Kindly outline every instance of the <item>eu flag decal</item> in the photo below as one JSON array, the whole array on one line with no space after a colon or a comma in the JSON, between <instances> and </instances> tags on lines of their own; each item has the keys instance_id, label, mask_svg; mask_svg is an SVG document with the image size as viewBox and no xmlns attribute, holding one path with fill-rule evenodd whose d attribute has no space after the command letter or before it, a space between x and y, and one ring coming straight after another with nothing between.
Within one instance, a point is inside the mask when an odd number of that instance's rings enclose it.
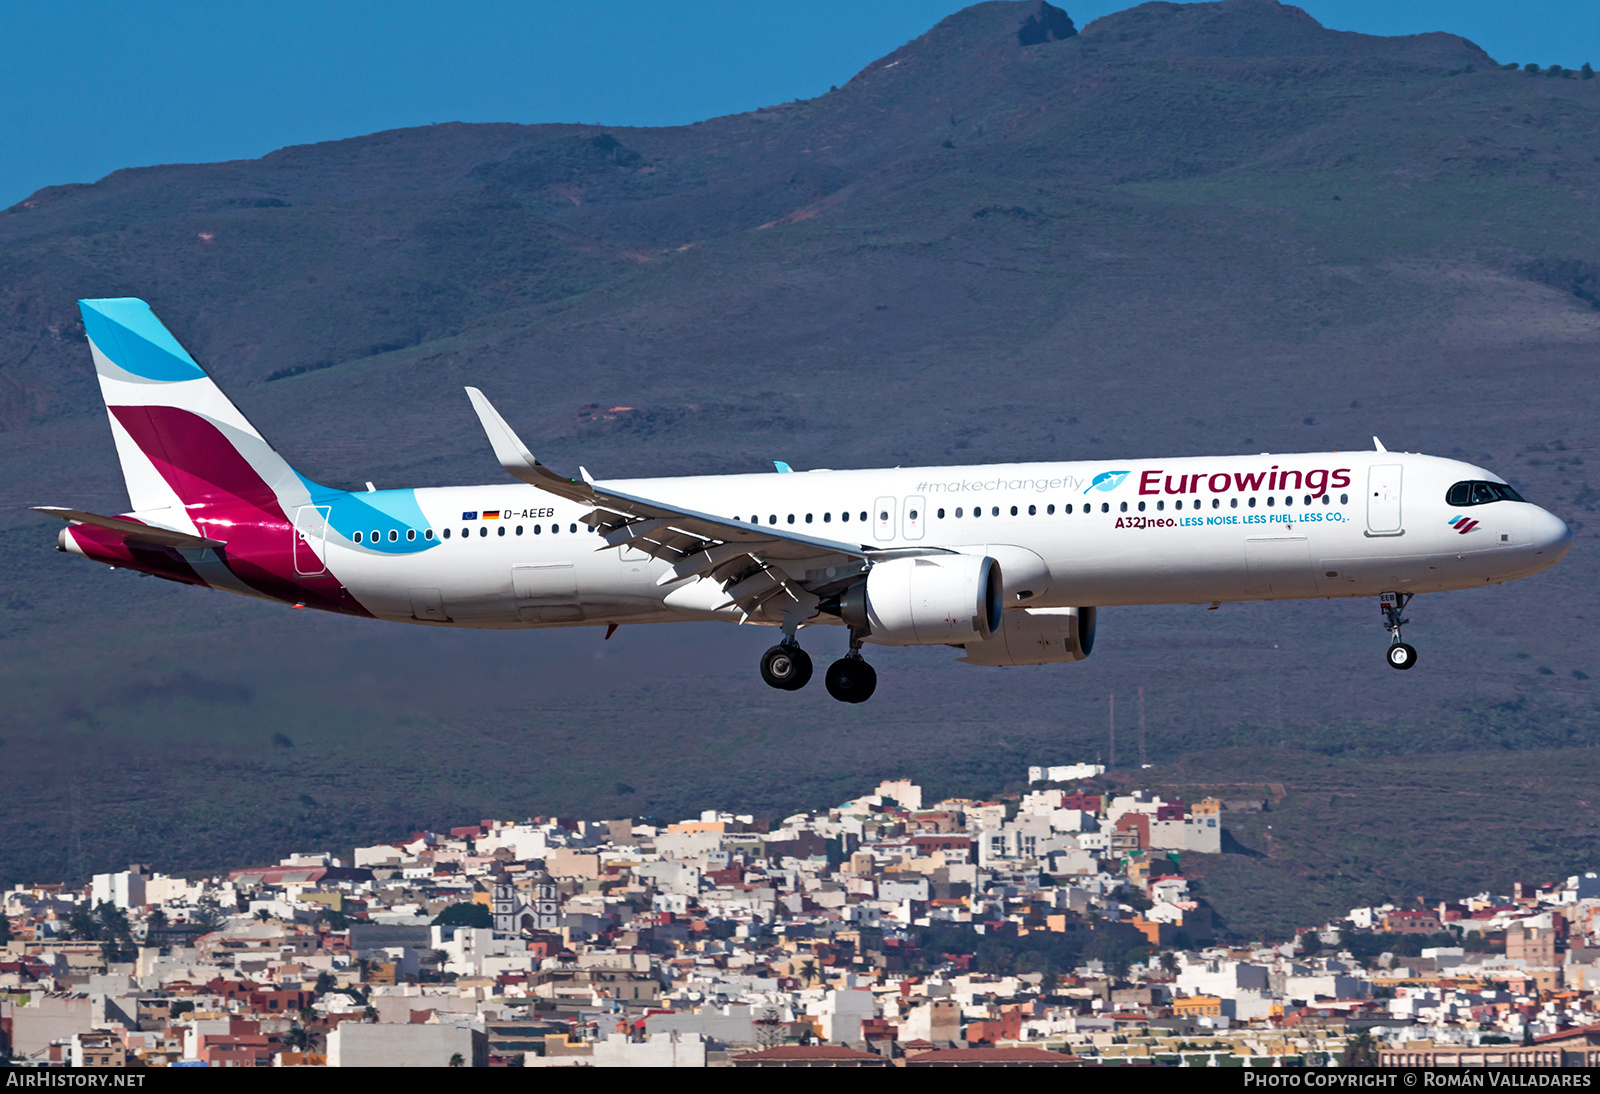
<instances>
[{"instance_id":1,"label":"eu flag decal","mask_svg":"<svg viewBox=\"0 0 1600 1094\"><path fill-rule=\"evenodd\" d=\"M465 521L478 519L478 513L475 511L469 511L467 512L463 512L461 519Z\"/></svg>"}]
</instances>

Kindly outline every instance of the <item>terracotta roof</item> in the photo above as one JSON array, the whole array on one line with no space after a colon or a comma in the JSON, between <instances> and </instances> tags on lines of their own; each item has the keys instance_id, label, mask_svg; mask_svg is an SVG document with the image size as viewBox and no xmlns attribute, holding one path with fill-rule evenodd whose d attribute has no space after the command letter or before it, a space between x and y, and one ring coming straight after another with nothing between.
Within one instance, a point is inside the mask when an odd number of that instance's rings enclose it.
<instances>
[{"instance_id":1,"label":"terracotta roof","mask_svg":"<svg viewBox=\"0 0 1600 1094\"><path fill-rule=\"evenodd\" d=\"M1534 1044L1541 1045L1564 1042L1569 1040L1584 1039L1590 1044L1595 1044L1600 1035L1600 1023L1582 1027L1576 1027L1533 1038Z\"/></svg>"},{"instance_id":2,"label":"terracotta roof","mask_svg":"<svg viewBox=\"0 0 1600 1094\"><path fill-rule=\"evenodd\" d=\"M1083 1066L1083 1059L1068 1054L1027 1047L990 1047L986 1048L948 1049L922 1053L906 1059L906 1067L964 1066Z\"/></svg>"},{"instance_id":3,"label":"terracotta roof","mask_svg":"<svg viewBox=\"0 0 1600 1094\"><path fill-rule=\"evenodd\" d=\"M884 1057L838 1045L784 1046L738 1055L731 1061L737 1066L889 1066L889 1061Z\"/></svg>"}]
</instances>

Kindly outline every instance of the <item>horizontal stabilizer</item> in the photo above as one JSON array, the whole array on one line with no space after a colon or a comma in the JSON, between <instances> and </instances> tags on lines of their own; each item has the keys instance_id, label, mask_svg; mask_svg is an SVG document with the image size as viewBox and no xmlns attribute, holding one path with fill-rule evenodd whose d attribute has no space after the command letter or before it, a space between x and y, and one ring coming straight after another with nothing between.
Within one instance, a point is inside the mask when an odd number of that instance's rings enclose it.
<instances>
[{"instance_id":1,"label":"horizontal stabilizer","mask_svg":"<svg viewBox=\"0 0 1600 1094\"><path fill-rule=\"evenodd\" d=\"M62 507L33 507L33 510L73 523L92 525L117 533L127 539L186 549L219 548L225 546L225 542L158 527L123 518L110 517Z\"/></svg>"}]
</instances>

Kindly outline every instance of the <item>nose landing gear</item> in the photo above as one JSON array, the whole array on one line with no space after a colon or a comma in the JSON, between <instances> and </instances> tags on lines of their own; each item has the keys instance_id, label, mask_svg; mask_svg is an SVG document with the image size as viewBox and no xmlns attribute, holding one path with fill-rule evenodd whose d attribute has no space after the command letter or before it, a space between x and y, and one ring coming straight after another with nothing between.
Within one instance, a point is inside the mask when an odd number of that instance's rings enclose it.
<instances>
[{"instance_id":1,"label":"nose landing gear","mask_svg":"<svg viewBox=\"0 0 1600 1094\"><path fill-rule=\"evenodd\" d=\"M1380 600L1380 609L1383 615L1386 629L1392 638L1385 658L1390 666L1398 670L1407 670L1415 665L1418 655L1414 647L1402 641L1401 626L1410 621L1401 617L1414 593L1381 593Z\"/></svg>"}]
</instances>

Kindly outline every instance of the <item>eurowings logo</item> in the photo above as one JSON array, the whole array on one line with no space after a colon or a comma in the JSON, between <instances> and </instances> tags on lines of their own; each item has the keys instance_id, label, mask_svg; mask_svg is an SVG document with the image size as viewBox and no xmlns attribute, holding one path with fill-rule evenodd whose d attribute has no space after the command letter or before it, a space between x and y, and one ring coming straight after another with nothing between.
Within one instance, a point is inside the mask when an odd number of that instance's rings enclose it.
<instances>
[{"instance_id":1,"label":"eurowings logo","mask_svg":"<svg viewBox=\"0 0 1600 1094\"><path fill-rule=\"evenodd\" d=\"M1454 528L1460 534L1467 534L1475 528L1479 526L1480 522L1462 515L1455 515L1447 523Z\"/></svg>"},{"instance_id":2,"label":"eurowings logo","mask_svg":"<svg viewBox=\"0 0 1600 1094\"><path fill-rule=\"evenodd\" d=\"M1126 479L1131 472L1125 470L1103 472L1095 476L1083 493L1086 494L1092 490L1107 492L1114 490Z\"/></svg>"}]
</instances>

